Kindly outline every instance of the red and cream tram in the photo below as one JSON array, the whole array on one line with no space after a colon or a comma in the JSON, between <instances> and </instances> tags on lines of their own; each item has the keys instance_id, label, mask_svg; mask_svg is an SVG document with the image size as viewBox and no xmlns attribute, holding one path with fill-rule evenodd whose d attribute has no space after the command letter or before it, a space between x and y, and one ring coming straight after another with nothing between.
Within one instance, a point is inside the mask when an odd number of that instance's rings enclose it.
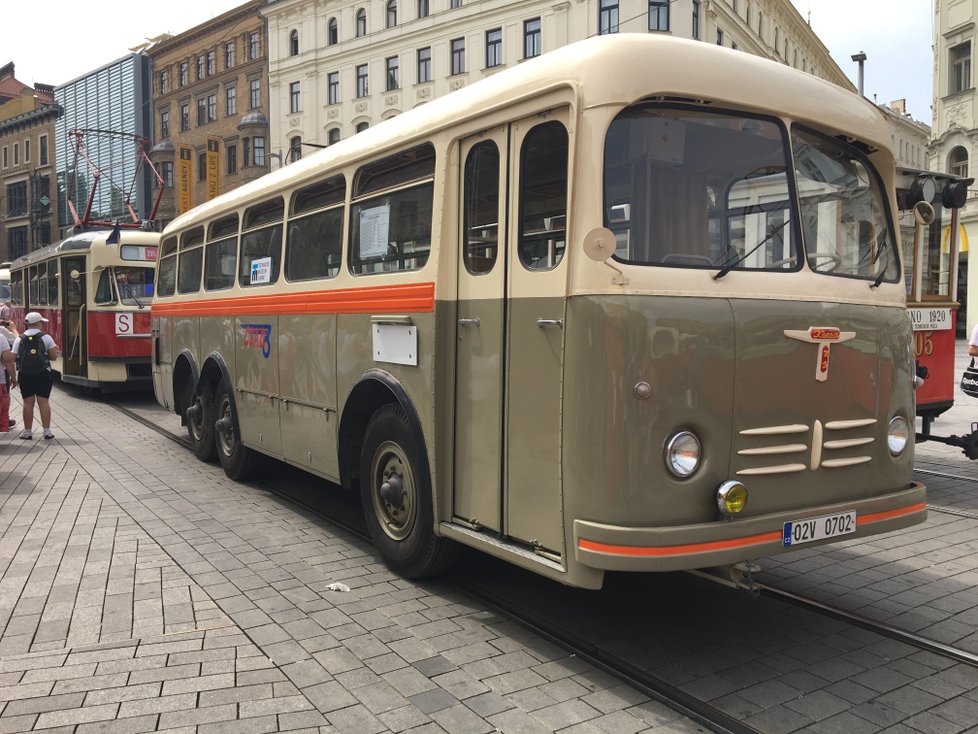
<instances>
[{"instance_id":1,"label":"red and cream tram","mask_svg":"<svg viewBox=\"0 0 978 734\"><path fill-rule=\"evenodd\" d=\"M961 376L955 373L955 341L958 303L956 299L960 248L959 210L965 204L968 186L973 180L933 172L900 168L897 179L897 197L903 246L908 310L913 331L913 346L917 372L916 413L921 420L921 429L916 438L917 442L934 441L962 448L969 459L978 459L978 424L971 424L964 435L939 436L931 432L933 421L953 406L955 381Z\"/></svg>"},{"instance_id":2,"label":"red and cream tram","mask_svg":"<svg viewBox=\"0 0 978 734\"><path fill-rule=\"evenodd\" d=\"M159 234L124 229L81 232L15 260L11 265L11 293L15 329L24 330L23 316L29 311L38 311L49 321L43 326L61 348L61 356L51 364L64 382L108 390L151 387L150 303L153 293Z\"/></svg>"}]
</instances>

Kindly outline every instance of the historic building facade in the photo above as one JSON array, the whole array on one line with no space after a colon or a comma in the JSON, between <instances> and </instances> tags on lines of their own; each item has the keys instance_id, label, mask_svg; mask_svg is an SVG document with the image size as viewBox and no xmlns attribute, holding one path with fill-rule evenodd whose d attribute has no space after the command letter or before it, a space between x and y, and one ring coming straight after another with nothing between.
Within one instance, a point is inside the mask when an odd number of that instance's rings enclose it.
<instances>
[{"instance_id":1,"label":"historic building facade","mask_svg":"<svg viewBox=\"0 0 978 734\"><path fill-rule=\"evenodd\" d=\"M161 226L190 208L262 175L269 170L268 123L267 44L264 20L259 13L266 0L253 0L198 26L156 43L149 52L153 62L153 146L151 158L164 180L165 189L157 219Z\"/></svg>"},{"instance_id":2,"label":"historic building facade","mask_svg":"<svg viewBox=\"0 0 978 734\"><path fill-rule=\"evenodd\" d=\"M971 162L978 151L978 103L974 83L974 59L978 16L978 0L935 0L935 13L933 123L933 136L930 147L930 169L975 178L976 168ZM965 251L960 270L958 300L965 302L965 324L959 324L959 335L978 323L978 258ZM961 220L968 243L978 243L978 189L971 187L966 205L961 212ZM975 284L968 299L969 284Z\"/></svg>"},{"instance_id":3,"label":"historic building facade","mask_svg":"<svg viewBox=\"0 0 978 734\"><path fill-rule=\"evenodd\" d=\"M601 33L634 32L661 33L715 43L777 60L855 91L854 87L789 0L585 0L555 3L542 0L480 0L272 0L262 11L268 21L271 148L289 160L301 155L304 148L329 144L397 114L552 49Z\"/></svg>"},{"instance_id":4,"label":"historic building facade","mask_svg":"<svg viewBox=\"0 0 978 734\"><path fill-rule=\"evenodd\" d=\"M55 123L63 111L54 101L54 87L38 84L31 87L16 80L14 62L0 68L0 261L12 260L57 239L58 204L55 188L54 151Z\"/></svg>"}]
</instances>

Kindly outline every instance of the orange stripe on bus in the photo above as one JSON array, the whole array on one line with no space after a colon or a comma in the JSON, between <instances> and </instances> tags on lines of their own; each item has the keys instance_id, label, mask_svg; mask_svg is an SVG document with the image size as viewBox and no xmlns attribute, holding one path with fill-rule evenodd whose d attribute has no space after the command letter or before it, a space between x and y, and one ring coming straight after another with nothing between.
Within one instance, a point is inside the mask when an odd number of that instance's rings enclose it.
<instances>
[{"instance_id":1,"label":"orange stripe on bus","mask_svg":"<svg viewBox=\"0 0 978 734\"><path fill-rule=\"evenodd\" d=\"M658 547L613 545L579 538L578 544L580 549L614 555L638 557L662 557L729 549L783 540L782 531L775 531L741 538L692 544ZM857 526L895 518L922 511L926 508L925 502L906 507L857 517Z\"/></svg>"},{"instance_id":2,"label":"orange stripe on bus","mask_svg":"<svg viewBox=\"0 0 978 734\"><path fill-rule=\"evenodd\" d=\"M173 303L152 303L152 314L159 316L210 316L272 314L276 315L303 314L373 313L382 312L434 312L434 282L416 284L334 290L322 290L188 301Z\"/></svg>"}]
</instances>

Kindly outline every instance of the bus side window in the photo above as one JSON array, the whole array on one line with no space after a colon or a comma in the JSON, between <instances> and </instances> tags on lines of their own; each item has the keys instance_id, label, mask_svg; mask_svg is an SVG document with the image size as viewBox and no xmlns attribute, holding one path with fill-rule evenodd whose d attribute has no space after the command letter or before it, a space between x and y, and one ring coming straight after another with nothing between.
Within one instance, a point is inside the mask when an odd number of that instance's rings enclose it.
<instances>
[{"instance_id":1,"label":"bus side window","mask_svg":"<svg viewBox=\"0 0 978 734\"><path fill-rule=\"evenodd\" d=\"M335 277L338 273L341 259L345 193L345 178L339 175L303 188L294 193L290 206L290 215L286 238L285 277L290 281Z\"/></svg>"},{"instance_id":2,"label":"bus side window","mask_svg":"<svg viewBox=\"0 0 978 734\"><path fill-rule=\"evenodd\" d=\"M465 164L464 187L463 259L468 272L474 274L488 273L493 269L497 256L499 234L498 230L499 214L499 174L500 156L495 142L487 140L479 143L470 150Z\"/></svg>"},{"instance_id":3,"label":"bus side window","mask_svg":"<svg viewBox=\"0 0 978 734\"><path fill-rule=\"evenodd\" d=\"M204 287L207 291L226 289L232 287L235 279L238 242L239 223L237 214L231 214L213 222L209 226L204 258Z\"/></svg>"},{"instance_id":4,"label":"bus side window","mask_svg":"<svg viewBox=\"0 0 978 734\"><path fill-rule=\"evenodd\" d=\"M95 303L100 305L113 303L115 299L113 294L112 281L109 269L103 269L99 277L95 295ZM81 305L71 303L68 305Z\"/></svg>"},{"instance_id":5,"label":"bus side window","mask_svg":"<svg viewBox=\"0 0 978 734\"><path fill-rule=\"evenodd\" d=\"M284 215L284 200L279 196L250 207L245 213L240 247L239 270L239 283L243 286L265 285L275 283L278 278L282 252L282 223Z\"/></svg>"},{"instance_id":6,"label":"bus side window","mask_svg":"<svg viewBox=\"0 0 978 734\"><path fill-rule=\"evenodd\" d=\"M157 295L162 297L171 296L175 293L176 279L176 256L172 255L162 259L159 264L158 283L158 290Z\"/></svg>"},{"instance_id":7,"label":"bus side window","mask_svg":"<svg viewBox=\"0 0 978 734\"><path fill-rule=\"evenodd\" d=\"M553 269L561 260L565 249L568 178L568 133L561 123L552 121L539 125L528 133L522 144L520 167L520 204L519 257L525 268L532 270Z\"/></svg>"}]
</instances>

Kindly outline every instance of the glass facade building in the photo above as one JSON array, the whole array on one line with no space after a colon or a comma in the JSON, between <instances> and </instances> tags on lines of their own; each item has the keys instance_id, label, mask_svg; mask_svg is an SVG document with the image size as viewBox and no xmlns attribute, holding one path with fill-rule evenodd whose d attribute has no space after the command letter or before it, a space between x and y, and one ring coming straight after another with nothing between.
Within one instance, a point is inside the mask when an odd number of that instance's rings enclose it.
<instances>
[{"instance_id":1,"label":"glass facade building","mask_svg":"<svg viewBox=\"0 0 978 734\"><path fill-rule=\"evenodd\" d=\"M84 215L94 178L94 172L82 155L75 156L76 138L68 133L73 130L87 130L83 143L92 163L101 172L92 207L92 219L131 221L125 205L126 192L132 189L131 207L142 220L148 218L152 202L152 176L145 164L137 167L137 147L131 135L152 139L151 63L148 56L135 52L55 88L55 99L65 112L56 125L56 162L60 219L59 224L63 233L73 225L72 213L66 205L69 188L73 205L80 218Z\"/></svg>"}]
</instances>

